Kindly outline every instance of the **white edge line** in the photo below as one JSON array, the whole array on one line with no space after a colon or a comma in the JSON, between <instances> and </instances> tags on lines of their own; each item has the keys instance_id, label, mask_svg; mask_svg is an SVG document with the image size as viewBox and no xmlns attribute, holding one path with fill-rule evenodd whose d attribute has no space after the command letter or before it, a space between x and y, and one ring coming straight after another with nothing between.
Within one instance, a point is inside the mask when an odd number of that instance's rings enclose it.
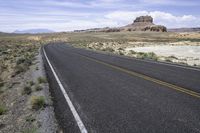
<instances>
[{"instance_id":1,"label":"white edge line","mask_svg":"<svg viewBox=\"0 0 200 133\"><path fill-rule=\"evenodd\" d=\"M88 133L88 132L83 123L75 108L72 103L62 84L57 75L48 58L44 49L44 48L43 46L43 51L46 59L53 73L60 88L67 102L74 117L76 121L81 132L82 133Z\"/></svg>"}]
</instances>

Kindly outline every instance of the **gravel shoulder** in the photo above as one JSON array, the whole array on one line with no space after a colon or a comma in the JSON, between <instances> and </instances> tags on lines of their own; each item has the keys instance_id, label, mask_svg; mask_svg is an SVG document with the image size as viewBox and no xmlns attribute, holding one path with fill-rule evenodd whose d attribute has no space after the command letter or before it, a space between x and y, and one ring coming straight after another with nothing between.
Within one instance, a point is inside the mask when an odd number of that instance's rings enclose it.
<instances>
[{"instance_id":1,"label":"gravel shoulder","mask_svg":"<svg viewBox=\"0 0 200 133\"><path fill-rule=\"evenodd\" d=\"M12 78L11 79L5 86L5 92L0 94L0 97L1 105L4 105L6 110L4 114L0 116L0 133L27 133L31 132L36 133L54 133L58 131L58 126L54 113L53 102L52 104L51 96L49 90L49 84L45 81L41 82L37 79L41 78L46 79L45 71L44 68L41 54L39 49L39 51L32 64L29 68L25 73L22 73ZM33 109L33 105L32 100L33 97L43 97L45 102L44 104L41 108L37 109ZM26 87L30 87L30 93L24 94L24 91Z\"/></svg>"}]
</instances>

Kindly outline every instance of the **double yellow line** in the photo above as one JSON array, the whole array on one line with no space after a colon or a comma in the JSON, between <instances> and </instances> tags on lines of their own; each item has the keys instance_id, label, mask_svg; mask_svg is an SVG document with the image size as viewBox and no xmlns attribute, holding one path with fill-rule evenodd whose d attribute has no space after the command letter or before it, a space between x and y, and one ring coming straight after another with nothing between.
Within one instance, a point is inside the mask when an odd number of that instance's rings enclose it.
<instances>
[{"instance_id":1,"label":"double yellow line","mask_svg":"<svg viewBox=\"0 0 200 133\"><path fill-rule=\"evenodd\" d=\"M180 92L190 95L197 98L200 98L200 93L195 92L191 90L181 87L165 82L151 77L145 75L132 71L126 69L118 66L112 65L108 63L106 63L102 61L92 58L86 56L81 54L77 54L91 61L98 62L96 63L102 64L111 68L124 72L130 75L138 77L146 80L149 81L162 85Z\"/></svg>"}]
</instances>

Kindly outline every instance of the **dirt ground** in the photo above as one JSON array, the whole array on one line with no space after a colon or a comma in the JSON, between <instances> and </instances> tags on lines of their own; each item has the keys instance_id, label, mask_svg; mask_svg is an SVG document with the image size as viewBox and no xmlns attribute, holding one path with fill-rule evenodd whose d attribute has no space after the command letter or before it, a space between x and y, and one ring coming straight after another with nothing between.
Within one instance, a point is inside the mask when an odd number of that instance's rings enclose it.
<instances>
[{"instance_id":1,"label":"dirt ground","mask_svg":"<svg viewBox=\"0 0 200 133\"><path fill-rule=\"evenodd\" d=\"M43 133L54 133L58 130L58 126L55 118L54 113L52 101L50 96L48 83L38 83L37 79L39 78L37 77L45 77L45 73L42 60L41 53L39 52L40 53L36 56L34 61L27 72L20 74L13 78L12 77L10 82L9 80L10 85L6 87L10 87L5 92L1 94L0 98L1 104L5 105L7 110L4 115L0 115L0 133L27 133L31 132L32 133L36 132ZM45 107L42 108L37 110L33 109L31 105L31 97L33 97L34 96L44 96L45 98ZM32 91L31 94L27 95L28 94L22 94L23 90L23 89L28 83L33 82L31 87ZM41 90L35 90L35 86L39 84L41 88Z\"/></svg>"}]
</instances>

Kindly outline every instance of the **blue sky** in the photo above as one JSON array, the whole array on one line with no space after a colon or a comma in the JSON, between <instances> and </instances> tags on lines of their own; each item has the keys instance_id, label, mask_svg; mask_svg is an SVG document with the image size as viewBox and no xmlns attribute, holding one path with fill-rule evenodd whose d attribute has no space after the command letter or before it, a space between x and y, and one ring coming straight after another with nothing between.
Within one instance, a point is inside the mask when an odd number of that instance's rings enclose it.
<instances>
[{"instance_id":1,"label":"blue sky","mask_svg":"<svg viewBox=\"0 0 200 133\"><path fill-rule=\"evenodd\" d=\"M146 15L151 15L154 19L154 23L164 25L169 28L180 27L200 27L200 4L199 0L78 0L70 0L72 1L64 0L0 0L0 31L8 32L12 32L15 30L20 30L41 28L45 28L56 31L71 31L77 29L83 29L101 27L116 27L125 25L131 23L137 16Z\"/></svg>"}]
</instances>

